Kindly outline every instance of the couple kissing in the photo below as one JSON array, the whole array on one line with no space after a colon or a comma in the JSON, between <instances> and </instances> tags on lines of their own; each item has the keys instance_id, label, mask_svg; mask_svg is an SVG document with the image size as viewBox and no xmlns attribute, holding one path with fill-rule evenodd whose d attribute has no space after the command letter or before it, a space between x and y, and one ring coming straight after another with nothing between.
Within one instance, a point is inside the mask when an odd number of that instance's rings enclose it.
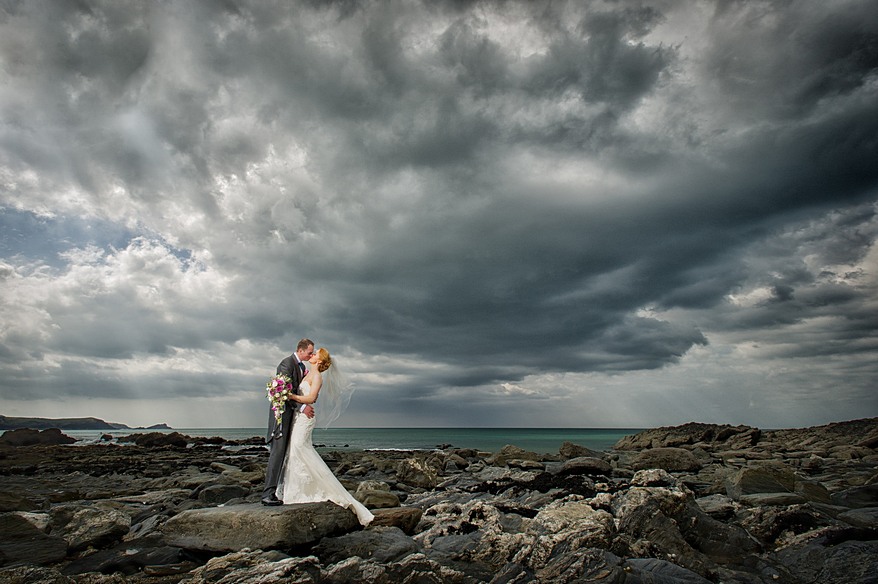
<instances>
[{"instance_id":1,"label":"couple kissing","mask_svg":"<svg viewBox=\"0 0 878 584\"><path fill-rule=\"evenodd\" d=\"M299 341L294 352L282 360L277 368L277 374L287 376L292 384L292 392L288 397L279 423L271 409L266 440L270 452L261 504L268 506L310 502L331 501L355 512L361 525L368 525L375 516L349 493L338 480L314 448L312 441L312 431L317 421L325 428L340 415L350 401L352 390L325 347L315 351L314 342L306 338ZM319 396L321 405L316 405Z\"/></svg>"}]
</instances>

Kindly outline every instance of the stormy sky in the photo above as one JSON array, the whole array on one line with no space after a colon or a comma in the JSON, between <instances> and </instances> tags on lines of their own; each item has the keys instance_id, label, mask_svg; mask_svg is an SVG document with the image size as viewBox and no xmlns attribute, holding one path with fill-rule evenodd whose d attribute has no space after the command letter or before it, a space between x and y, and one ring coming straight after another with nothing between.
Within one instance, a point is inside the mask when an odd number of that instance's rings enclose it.
<instances>
[{"instance_id":1,"label":"stormy sky","mask_svg":"<svg viewBox=\"0 0 878 584\"><path fill-rule=\"evenodd\" d=\"M110 1L2 2L0 22L0 414L15 416L92 416L136 426L165 422L176 427L260 427L267 421L266 378L304 335L329 348L357 387L341 426L647 427L697 421L787 428L878 415L878 14L871 0L779 2L601 1Z\"/></svg>"}]
</instances>

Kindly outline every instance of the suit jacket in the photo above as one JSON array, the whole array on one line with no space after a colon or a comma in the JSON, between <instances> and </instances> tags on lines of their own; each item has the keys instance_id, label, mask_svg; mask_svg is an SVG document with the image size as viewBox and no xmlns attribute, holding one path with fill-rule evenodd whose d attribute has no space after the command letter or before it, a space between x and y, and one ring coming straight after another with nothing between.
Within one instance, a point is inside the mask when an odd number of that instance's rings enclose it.
<instances>
[{"instance_id":1,"label":"suit jacket","mask_svg":"<svg viewBox=\"0 0 878 584\"><path fill-rule=\"evenodd\" d=\"M282 360L278 366L276 372L278 374L287 374L292 380L295 394L300 394L300 384L304 377L304 374L299 366L299 362L295 354L292 354ZM293 417L293 411L299 404L293 400L288 400L281 421L281 431L282 435L289 435ZM269 408L269 421L266 442L270 442L275 438L276 428L276 422L273 411Z\"/></svg>"},{"instance_id":2,"label":"suit jacket","mask_svg":"<svg viewBox=\"0 0 878 584\"><path fill-rule=\"evenodd\" d=\"M299 386L304 376L303 372L299 366L299 362L295 354L291 354L291 355L283 359L278 366L276 373L279 374L285 374L291 377L297 394Z\"/></svg>"}]
</instances>

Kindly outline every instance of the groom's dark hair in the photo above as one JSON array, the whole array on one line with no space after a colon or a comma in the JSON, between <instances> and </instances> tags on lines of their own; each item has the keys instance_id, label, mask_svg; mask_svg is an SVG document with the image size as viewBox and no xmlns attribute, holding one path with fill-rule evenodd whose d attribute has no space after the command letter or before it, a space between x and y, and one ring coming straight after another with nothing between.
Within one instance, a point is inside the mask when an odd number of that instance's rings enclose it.
<instances>
[{"instance_id":1,"label":"groom's dark hair","mask_svg":"<svg viewBox=\"0 0 878 584\"><path fill-rule=\"evenodd\" d=\"M309 346L313 346L314 342L307 338L302 338L298 343L296 347L296 351L302 350L306 350Z\"/></svg>"}]
</instances>

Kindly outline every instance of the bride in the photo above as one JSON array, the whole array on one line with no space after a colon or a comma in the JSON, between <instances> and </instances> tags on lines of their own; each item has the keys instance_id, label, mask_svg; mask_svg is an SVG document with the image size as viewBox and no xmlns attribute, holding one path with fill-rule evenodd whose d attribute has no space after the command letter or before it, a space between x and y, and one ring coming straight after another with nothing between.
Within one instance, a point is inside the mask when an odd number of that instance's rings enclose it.
<instances>
[{"instance_id":1,"label":"bride","mask_svg":"<svg viewBox=\"0 0 878 584\"><path fill-rule=\"evenodd\" d=\"M321 398L321 408L315 408L317 412L316 418L309 418L297 410L292 428L287 455L276 494L285 504L326 501L331 501L343 507L352 509L356 514L361 525L366 526L374 519L373 514L350 494L334 475L312 445L311 435L316 419L324 428L338 417L350 401L351 389L332 362L329 352L321 347L309 360L312 366L300 385L302 395L294 395L290 399L302 404L314 404L320 394Z\"/></svg>"}]
</instances>

